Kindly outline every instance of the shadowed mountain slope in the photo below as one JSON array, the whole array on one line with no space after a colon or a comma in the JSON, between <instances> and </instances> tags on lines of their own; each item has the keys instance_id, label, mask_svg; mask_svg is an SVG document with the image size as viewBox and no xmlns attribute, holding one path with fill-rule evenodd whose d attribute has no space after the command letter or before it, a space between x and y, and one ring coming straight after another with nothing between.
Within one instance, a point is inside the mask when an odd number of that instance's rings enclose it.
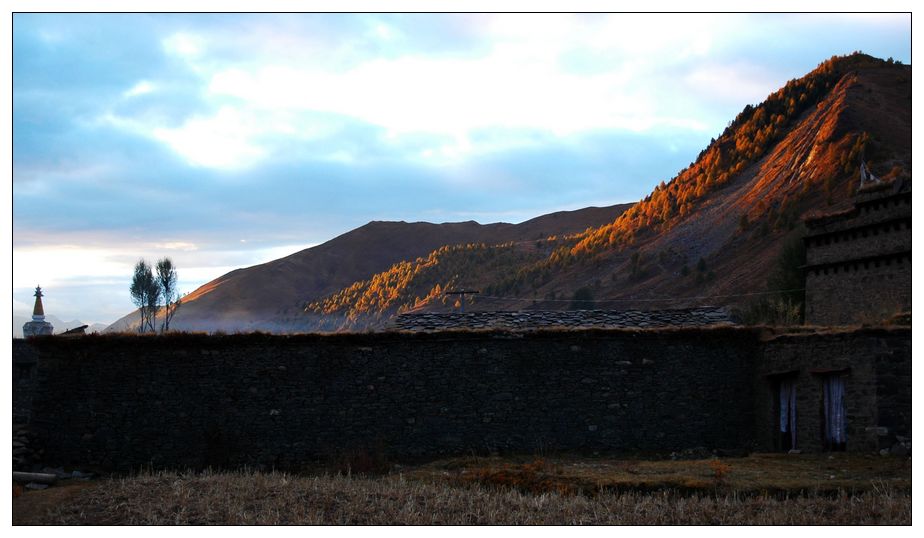
<instances>
[{"instance_id":1,"label":"shadowed mountain slope","mask_svg":"<svg viewBox=\"0 0 924 538\"><path fill-rule=\"evenodd\" d=\"M628 208L631 203L606 207L591 207L573 211L561 211L534 218L518 224L496 223L483 225L473 221L441 224L374 221L321 244L266 263L233 271L207 283L186 296L171 325L176 330L204 331L245 331L249 330L282 331L309 330L313 328L302 312L305 302L321 298L355 282L369 277L403 260L411 260L447 245L535 240L552 235L577 233L612 220ZM136 330L139 314L134 311L112 324L109 331Z\"/></svg>"}]
</instances>

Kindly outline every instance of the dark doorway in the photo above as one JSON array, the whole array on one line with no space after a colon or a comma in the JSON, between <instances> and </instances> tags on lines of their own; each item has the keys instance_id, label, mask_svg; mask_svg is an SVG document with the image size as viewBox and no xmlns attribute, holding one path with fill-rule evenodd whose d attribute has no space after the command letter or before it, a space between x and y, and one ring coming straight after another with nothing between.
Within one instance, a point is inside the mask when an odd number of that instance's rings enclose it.
<instances>
[{"instance_id":1,"label":"dark doorway","mask_svg":"<svg viewBox=\"0 0 924 538\"><path fill-rule=\"evenodd\" d=\"M797 448L797 416L796 393L796 377L794 373L774 376L770 379L773 393L775 423L774 428L775 432L774 439L775 448L779 451L786 452Z\"/></svg>"},{"instance_id":2,"label":"dark doorway","mask_svg":"<svg viewBox=\"0 0 924 538\"><path fill-rule=\"evenodd\" d=\"M847 440L846 431L847 416L845 399L846 395L846 376L842 373L835 373L822 376L823 398L823 437L825 450L834 451L841 451L846 450L846 444Z\"/></svg>"},{"instance_id":3,"label":"dark doorway","mask_svg":"<svg viewBox=\"0 0 924 538\"><path fill-rule=\"evenodd\" d=\"M788 451L797 448L796 437L796 390L795 379L794 377L780 379L780 390L779 394L780 404L779 412L780 422L781 450Z\"/></svg>"}]
</instances>

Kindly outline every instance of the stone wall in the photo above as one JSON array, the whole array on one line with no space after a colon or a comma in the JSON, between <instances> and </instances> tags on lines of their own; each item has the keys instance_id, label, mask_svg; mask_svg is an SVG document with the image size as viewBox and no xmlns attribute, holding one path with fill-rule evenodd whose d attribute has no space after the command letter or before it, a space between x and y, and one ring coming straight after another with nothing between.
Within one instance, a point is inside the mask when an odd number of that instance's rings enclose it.
<instances>
[{"instance_id":1,"label":"stone wall","mask_svg":"<svg viewBox=\"0 0 924 538\"><path fill-rule=\"evenodd\" d=\"M846 375L847 437L849 450L874 451L889 447L896 441L896 436L910 436L911 347L910 330L870 330L816 335L812 333L776 336L767 340L762 347L762 356L755 376L755 438L758 446L777 448L779 443L779 417L776 381L782 376L794 378L796 383L797 429L797 449L819 451L823 446L823 404L822 383L826 375Z\"/></svg>"},{"instance_id":2,"label":"stone wall","mask_svg":"<svg viewBox=\"0 0 924 538\"><path fill-rule=\"evenodd\" d=\"M911 287L912 283L911 256L910 252L906 255L813 269L806 272L806 323L812 325L826 325L875 324L888 319L899 313L911 310Z\"/></svg>"},{"instance_id":3,"label":"stone wall","mask_svg":"<svg viewBox=\"0 0 924 538\"><path fill-rule=\"evenodd\" d=\"M569 310L547 311L532 310L522 311L484 311L439 313L435 312L407 313L396 316L392 322L392 328L396 330L419 331L441 331L459 329L485 329L524 330L540 328L614 328L705 327L732 323L728 310L723 307L701 307L697 308L641 311L635 310Z\"/></svg>"},{"instance_id":4,"label":"stone wall","mask_svg":"<svg viewBox=\"0 0 924 538\"><path fill-rule=\"evenodd\" d=\"M811 325L830 326L880 322L911 309L911 200L910 183L900 182L881 185L858 194L853 209L806 220L807 233L804 239L806 247L806 300L805 321Z\"/></svg>"},{"instance_id":5,"label":"stone wall","mask_svg":"<svg viewBox=\"0 0 924 538\"><path fill-rule=\"evenodd\" d=\"M33 399L31 427L50 465L78 465L123 470L145 466L179 468L215 465L293 468L305 462L359 450L376 451L397 459L471 453L559 451L596 452L664 452L700 446L717 449L772 449L766 391L759 390L767 374L781 368L800 368L851 362L853 380L848 386L867 400L858 401L851 432L861 432L887 414L896 425L910 417L910 389L878 400L876 396L890 385L905 383L904 373L876 385L891 363L867 358L890 356L901 364L910 364L910 330L833 337L812 335L763 341L754 329L723 328L703 330L612 330L335 335L275 336L262 335L137 337L113 336L14 342L14 357L33 352L38 353L38 388Z\"/></svg>"},{"instance_id":6,"label":"stone wall","mask_svg":"<svg viewBox=\"0 0 924 538\"><path fill-rule=\"evenodd\" d=\"M33 395L35 391L37 359L38 355L37 350L30 346L19 345L14 343L14 350L12 365L13 407L13 424L25 424L30 421Z\"/></svg>"},{"instance_id":7,"label":"stone wall","mask_svg":"<svg viewBox=\"0 0 924 538\"><path fill-rule=\"evenodd\" d=\"M886 253L909 252L911 248L911 217L908 215L903 218L881 222L869 225L807 238L807 265L833 264L845 260L871 258Z\"/></svg>"},{"instance_id":8,"label":"stone wall","mask_svg":"<svg viewBox=\"0 0 924 538\"><path fill-rule=\"evenodd\" d=\"M889 448L895 449L897 444L910 448L912 428L912 361L911 340L910 336L906 339L888 341L884 347L880 347L880 352L875 354L877 415L876 419L877 433L880 449Z\"/></svg>"}]
</instances>

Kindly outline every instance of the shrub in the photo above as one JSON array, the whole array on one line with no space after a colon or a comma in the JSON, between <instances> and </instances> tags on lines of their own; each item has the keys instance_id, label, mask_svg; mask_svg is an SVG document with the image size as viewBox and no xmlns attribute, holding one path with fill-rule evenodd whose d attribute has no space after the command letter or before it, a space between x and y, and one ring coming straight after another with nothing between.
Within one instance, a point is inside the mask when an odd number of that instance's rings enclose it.
<instances>
[{"instance_id":1,"label":"shrub","mask_svg":"<svg viewBox=\"0 0 924 538\"><path fill-rule=\"evenodd\" d=\"M749 220L747 214L745 213L746 214L742 214L739 220L739 230L743 232L747 230L749 226Z\"/></svg>"},{"instance_id":2,"label":"shrub","mask_svg":"<svg viewBox=\"0 0 924 538\"><path fill-rule=\"evenodd\" d=\"M344 453L335 459L335 465L338 472L345 475L354 475L374 476L386 474L390 470L391 466L384 452L380 447L373 449L355 449Z\"/></svg>"},{"instance_id":3,"label":"shrub","mask_svg":"<svg viewBox=\"0 0 924 538\"><path fill-rule=\"evenodd\" d=\"M592 308L594 299L593 291L587 287L582 287L575 291L572 297L572 301L570 305L570 309L575 310L584 310Z\"/></svg>"},{"instance_id":4,"label":"shrub","mask_svg":"<svg viewBox=\"0 0 924 538\"><path fill-rule=\"evenodd\" d=\"M801 266L805 264L806 254L803 239L803 229L800 228L786 239L776 263L776 267L767 280L767 287L772 293L752 301L738 313L742 323L753 325L765 324L770 325L800 325L804 318L805 288L805 278Z\"/></svg>"},{"instance_id":5,"label":"shrub","mask_svg":"<svg viewBox=\"0 0 924 538\"><path fill-rule=\"evenodd\" d=\"M713 460L709 462L709 466L713 473L713 479L716 485L724 485L727 476L731 470L731 466L719 460Z\"/></svg>"},{"instance_id":6,"label":"shrub","mask_svg":"<svg viewBox=\"0 0 924 538\"><path fill-rule=\"evenodd\" d=\"M575 485L555 476L555 470L541 458L536 458L533 462L521 464L505 464L500 468L478 468L465 473L461 477L463 482L472 482L494 487L514 489L524 493L535 494L556 493L560 495L573 495L578 493Z\"/></svg>"},{"instance_id":7,"label":"shrub","mask_svg":"<svg viewBox=\"0 0 924 538\"><path fill-rule=\"evenodd\" d=\"M740 311L738 315L741 322L746 325L769 325L782 326L801 325L802 319L803 303L792 303L790 299L779 297L765 297L751 302Z\"/></svg>"}]
</instances>

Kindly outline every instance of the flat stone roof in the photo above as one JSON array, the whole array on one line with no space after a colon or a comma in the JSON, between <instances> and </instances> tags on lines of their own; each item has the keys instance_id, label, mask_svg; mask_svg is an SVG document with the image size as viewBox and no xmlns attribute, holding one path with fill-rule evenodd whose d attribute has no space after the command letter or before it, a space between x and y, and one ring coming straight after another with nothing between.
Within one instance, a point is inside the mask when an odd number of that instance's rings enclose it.
<instances>
[{"instance_id":1,"label":"flat stone roof","mask_svg":"<svg viewBox=\"0 0 924 538\"><path fill-rule=\"evenodd\" d=\"M532 311L487 311L440 313L407 313L395 317L389 328L410 331L438 331L450 329L497 329L524 330L540 328L641 328L709 326L733 324L728 310L723 307L698 307L700 308L643 311L637 310L614 311L608 310Z\"/></svg>"}]
</instances>

